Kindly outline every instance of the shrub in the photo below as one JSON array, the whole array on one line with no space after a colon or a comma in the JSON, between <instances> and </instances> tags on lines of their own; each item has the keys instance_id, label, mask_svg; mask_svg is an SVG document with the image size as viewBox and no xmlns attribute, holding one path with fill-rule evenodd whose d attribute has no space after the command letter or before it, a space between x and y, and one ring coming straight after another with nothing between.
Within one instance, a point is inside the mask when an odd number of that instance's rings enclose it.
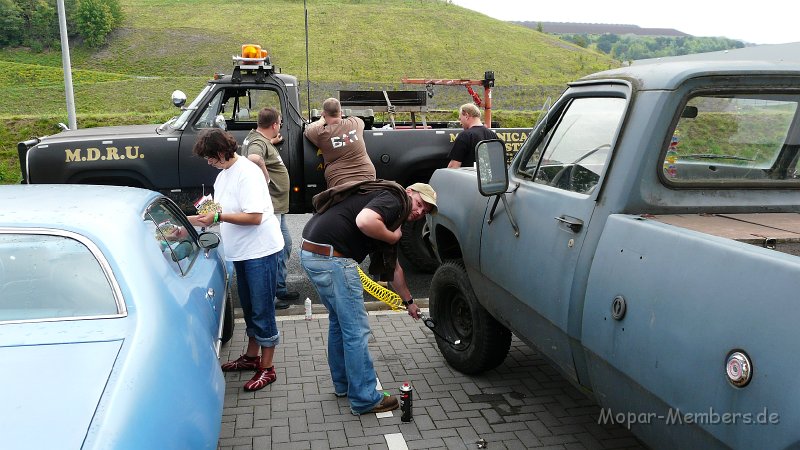
<instances>
[{"instance_id":1,"label":"shrub","mask_svg":"<svg viewBox=\"0 0 800 450\"><path fill-rule=\"evenodd\" d=\"M94 47L98 47L105 43L106 36L113 30L115 24L115 20L111 9L107 3L101 0L80 0L76 13L76 22L78 26L78 32L83 38L87 46Z\"/></svg>"},{"instance_id":2,"label":"shrub","mask_svg":"<svg viewBox=\"0 0 800 450\"><path fill-rule=\"evenodd\" d=\"M43 0L35 0L30 2L30 9L22 13L27 18L28 40L28 44L32 46L39 45L49 48L54 42L58 42L59 31L58 30L58 15L55 6Z\"/></svg>"},{"instance_id":3,"label":"shrub","mask_svg":"<svg viewBox=\"0 0 800 450\"><path fill-rule=\"evenodd\" d=\"M21 31L24 25L24 21L22 9L12 0L0 0L0 46L6 46L17 45L22 42L22 36Z\"/></svg>"}]
</instances>

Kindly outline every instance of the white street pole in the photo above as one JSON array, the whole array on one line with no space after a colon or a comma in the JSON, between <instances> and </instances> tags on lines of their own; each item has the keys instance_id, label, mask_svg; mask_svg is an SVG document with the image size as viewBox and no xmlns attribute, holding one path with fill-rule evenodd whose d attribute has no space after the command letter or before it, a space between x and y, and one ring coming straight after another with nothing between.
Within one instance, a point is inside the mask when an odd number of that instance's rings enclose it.
<instances>
[{"instance_id":1,"label":"white street pole","mask_svg":"<svg viewBox=\"0 0 800 450\"><path fill-rule=\"evenodd\" d=\"M73 130L77 129L76 113L75 111L73 87L72 83L71 66L67 33L64 0L57 0L62 56L62 63L64 75L65 89L69 128Z\"/></svg>"}]
</instances>

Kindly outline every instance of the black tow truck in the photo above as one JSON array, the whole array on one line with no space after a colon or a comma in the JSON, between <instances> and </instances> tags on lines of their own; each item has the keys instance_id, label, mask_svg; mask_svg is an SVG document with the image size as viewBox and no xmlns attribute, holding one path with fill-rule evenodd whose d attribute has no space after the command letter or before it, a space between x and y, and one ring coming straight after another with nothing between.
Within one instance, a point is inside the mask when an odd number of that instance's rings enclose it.
<instances>
[{"instance_id":1,"label":"black tow truck","mask_svg":"<svg viewBox=\"0 0 800 450\"><path fill-rule=\"evenodd\" d=\"M257 112L265 106L276 107L283 115L281 133L285 140L278 147L289 172L291 182L290 213L307 213L312 211L311 198L326 188L321 152L302 135L308 121L301 113L298 81L295 76L284 74L272 64L269 56L258 45L242 45L242 56L235 56L232 74L215 74L195 99L185 107L186 95L179 90L172 93L172 103L182 110L179 115L162 124L89 128L63 131L55 135L36 138L17 144L23 183L56 183L120 185L140 187L158 191L172 198L187 212L191 212L194 201L211 190L217 171L191 153L198 134L204 129L214 127L226 128L241 143L249 131L256 128ZM426 122L426 91L341 91L340 96L345 114L362 116L367 128L363 137L379 178L393 180L403 185L428 181L434 171L447 165L447 155L460 128L453 128L448 122ZM439 264L421 238L423 223L418 222L405 230L401 247L406 258L421 270L432 271ZM496 129L511 151L516 150L527 137L529 129ZM392 119L386 123L375 121L375 112L385 112ZM411 120L406 122L395 121L395 114L411 112Z\"/></svg>"}]
</instances>

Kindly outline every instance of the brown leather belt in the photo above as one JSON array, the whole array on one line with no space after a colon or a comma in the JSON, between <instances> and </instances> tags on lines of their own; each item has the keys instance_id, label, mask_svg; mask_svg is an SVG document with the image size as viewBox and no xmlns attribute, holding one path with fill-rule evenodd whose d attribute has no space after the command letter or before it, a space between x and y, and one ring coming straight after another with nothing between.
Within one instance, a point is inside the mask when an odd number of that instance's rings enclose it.
<instances>
[{"instance_id":1,"label":"brown leather belt","mask_svg":"<svg viewBox=\"0 0 800 450\"><path fill-rule=\"evenodd\" d=\"M301 247L302 249L319 255L328 256L341 257L345 257L344 255L337 251L330 245L322 245L318 244L305 240L303 240Z\"/></svg>"}]
</instances>

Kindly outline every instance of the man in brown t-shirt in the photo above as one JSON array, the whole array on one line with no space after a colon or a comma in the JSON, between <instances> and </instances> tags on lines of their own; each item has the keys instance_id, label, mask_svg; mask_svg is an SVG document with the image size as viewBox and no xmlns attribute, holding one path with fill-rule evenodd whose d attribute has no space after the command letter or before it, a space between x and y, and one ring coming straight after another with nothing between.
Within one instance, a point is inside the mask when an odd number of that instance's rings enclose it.
<instances>
[{"instance_id":1,"label":"man in brown t-shirt","mask_svg":"<svg viewBox=\"0 0 800 450\"><path fill-rule=\"evenodd\" d=\"M342 117L341 106L339 100L329 97L323 104L322 117L317 121L307 126L304 135L322 151L323 158L325 165L325 177L328 188L352 181L370 181L376 179L376 171L367 153L363 137L364 121L357 117Z\"/></svg>"}]
</instances>

